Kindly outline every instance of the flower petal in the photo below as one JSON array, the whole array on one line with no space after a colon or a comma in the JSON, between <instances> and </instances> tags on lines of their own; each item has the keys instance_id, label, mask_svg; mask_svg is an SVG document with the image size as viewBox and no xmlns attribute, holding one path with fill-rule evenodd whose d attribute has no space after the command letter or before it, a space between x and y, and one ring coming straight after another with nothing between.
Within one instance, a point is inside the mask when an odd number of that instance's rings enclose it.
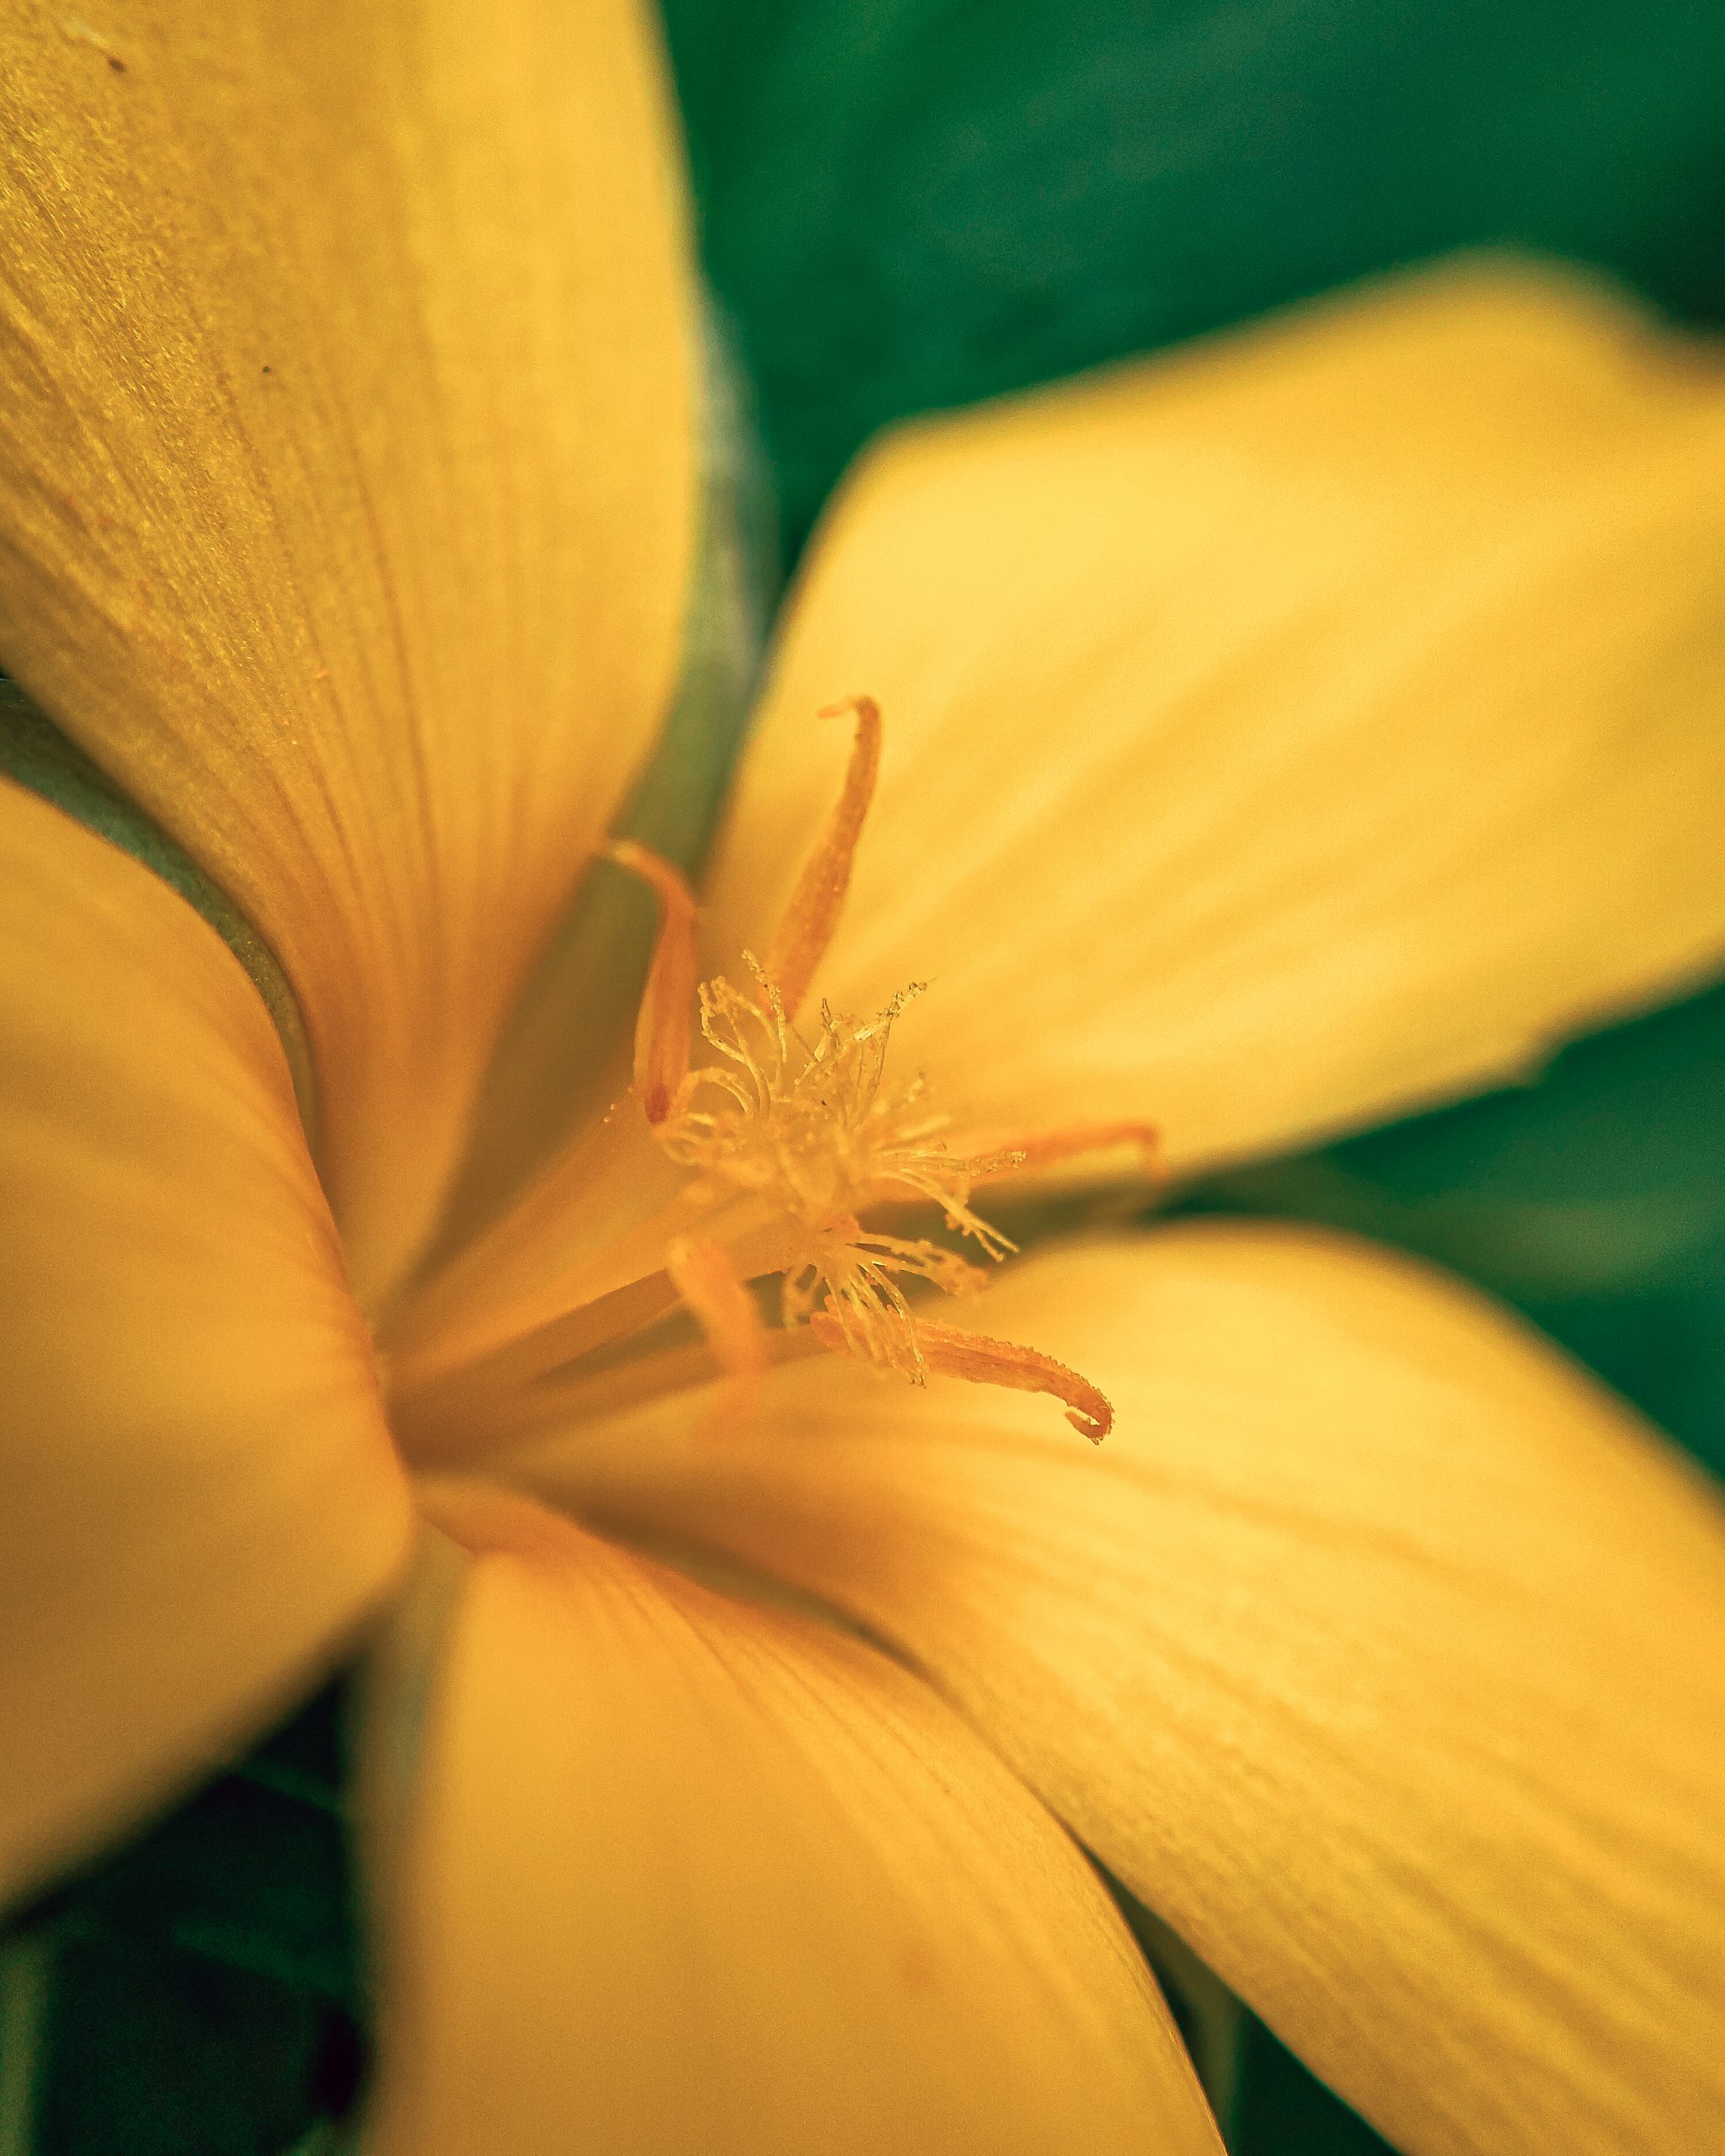
<instances>
[{"instance_id":1,"label":"flower petal","mask_svg":"<svg viewBox=\"0 0 1725 2156\"><path fill-rule=\"evenodd\" d=\"M814 1624L717 1596L499 1491L444 1485L430 1511L479 1554L469 1569L431 1700L415 1827L387 1860L395 1909L393 1999L371 2143L381 2156L505 2148L518 2156L591 2148L613 2156L699 2149L708 2156L872 2156L888 2149L1221 2151L1172 2024L1102 1886L1047 1814L925 1686L872 1649Z\"/></svg>"},{"instance_id":2,"label":"flower petal","mask_svg":"<svg viewBox=\"0 0 1725 2156\"><path fill-rule=\"evenodd\" d=\"M836 788L842 749L811 715L836 696L870 693L887 718L883 774L837 939L817 985L840 1008L868 1012L912 979L932 984L902 1026L904 1044L967 1122L1008 1127L1148 1115L1174 1169L1250 1154L1523 1072L1562 1035L1690 983L1725 955L1725 860L1714 827L1725 771L1725 377L1589 286L1532 271L1475 264L1332 305L1183 355L901 432L866 461L833 513L796 600L712 881L711 956L723 968L763 941Z\"/></svg>"},{"instance_id":3,"label":"flower petal","mask_svg":"<svg viewBox=\"0 0 1725 2156\"><path fill-rule=\"evenodd\" d=\"M1321 2073L1410 2156L1701 2148L1725 2112L1725 1529L1717 1501L1619 1404L1477 1299L1402 1262L1307 1231L1202 1225L1048 1254L1006 1276L975 1322L1058 1353L1104 1387L1118 1409L1114 1434L1093 1452L1042 1401L953 1385L913 1395L815 1360L774 1374L755 1436L702 1449L684 1434L702 1403L676 1402L545 1458L526 1481L608 1518L726 1553L824 1598L911 1655L1061 1817Z\"/></svg>"},{"instance_id":4,"label":"flower petal","mask_svg":"<svg viewBox=\"0 0 1725 2156\"><path fill-rule=\"evenodd\" d=\"M285 1704L383 1590L403 1556L411 1507L384 1426L364 1328L343 1282L335 1234L301 1137L287 1069L264 1004L216 934L150 873L30 795L0 784L0 1319L7 1402L0 1483L0 1896L19 1890L193 1774Z\"/></svg>"},{"instance_id":5,"label":"flower petal","mask_svg":"<svg viewBox=\"0 0 1725 2156\"><path fill-rule=\"evenodd\" d=\"M289 8L18 10L0 49L0 132L11 179L0 260L9 419L0 460L0 652L55 717L216 878L279 953L303 1005L323 1087L328 1173L360 1289L373 1303L427 1228L502 1011L653 738L674 671L693 488L680 202L654 36L635 0L410 0L362 7Z\"/></svg>"}]
</instances>

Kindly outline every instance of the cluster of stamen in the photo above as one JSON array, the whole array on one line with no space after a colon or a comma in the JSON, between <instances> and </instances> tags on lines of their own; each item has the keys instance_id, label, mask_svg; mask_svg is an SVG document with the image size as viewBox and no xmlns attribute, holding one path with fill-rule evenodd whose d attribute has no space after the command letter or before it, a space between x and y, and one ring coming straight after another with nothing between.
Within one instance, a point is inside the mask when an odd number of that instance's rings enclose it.
<instances>
[{"instance_id":1,"label":"cluster of stamen","mask_svg":"<svg viewBox=\"0 0 1725 2156\"><path fill-rule=\"evenodd\" d=\"M905 990L870 1021L836 1014L823 1002L812 1039L791 1023L777 987L746 953L757 988L750 997L722 978L699 988L699 1028L717 1059L691 1072L680 1102L657 1131L666 1153L697 1175L715 1204L740 1192L764 1201L789 1229L781 1295L782 1322L793 1327L821 1310L837 1325L851 1353L923 1383L928 1369L900 1277L921 1278L955 1294L981 1284L983 1270L927 1238L909 1239L864 1227L861 1215L872 1208L922 1201L938 1206L948 1230L970 1237L991 1260L1004 1257L1015 1246L969 1208L970 1187L984 1174L1008 1171L1021 1157L1009 1153L976 1159L953 1155L943 1136L948 1119L927 1107L927 1083L919 1076L895 1091L883 1084L892 1026L920 984Z\"/></svg>"},{"instance_id":2,"label":"cluster of stamen","mask_svg":"<svg viewBox=\"0 0 1725 2156\"><path fill-rule=\"evenodd\" d=\"M1099 1441L1112 1421L1107 1401L1084 1379L1038 1352L929 1323L905 1290L920 1282L957 1295L982 1285L987 1272L932 1238L894 1235L864 1219L884 1208L937 1208L948 1231L998 1262L1015 1246L969 1208L975 1183L1124 1141L1151 1149L1155 1134L1144 1123L1087 1124L955 1145L921 1076L893 1088L884 1070L894 1024L921 985L913 983L869 1020L836 1013L823 1002L814 1027L799 1030L796 1013L836 926L879 762L881 718L871 700L858 699L825 715L854 712L857 729L841 800L803 872L765 963L744 954L755 981L750 994L722 977L696 985L694 900L676 870L633 841L617 842L611 857L651 883L660 902L660 931L636 1034L635 1092L662 1148L692 1177L684 1203L704 1232L679 1237L666 1254L666 1272L729 1378L728 1417L745 1412L768 1358L764 1325L739 1259L782 1274L778 1314L785 1329L808 1328L821 1346L924 1382L934 1372L1059 1396L1081 1433ZM692 1022L697 1021L709 1055L694 1063Z\"/></svg>"}]
</instances>

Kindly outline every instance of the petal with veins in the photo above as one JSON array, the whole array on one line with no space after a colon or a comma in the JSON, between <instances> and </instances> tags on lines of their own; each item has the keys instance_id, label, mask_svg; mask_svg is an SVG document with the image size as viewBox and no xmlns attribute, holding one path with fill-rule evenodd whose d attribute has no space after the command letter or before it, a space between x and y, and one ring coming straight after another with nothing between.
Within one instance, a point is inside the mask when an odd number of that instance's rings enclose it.
<instances>
[{"instance_id":1,"label":"petal with veins","mask_svg":"<svg viewBox=\"0 0 1725 2156\"><path fill-rule=\"evenodd\" d=\"M634 0L392 0L379 5L84 7L78 19L25 0L0 35L0 128L8 205L0 237L0 368L9 419L0 448L0 650L44 707L212 873L275 948L298 991L318 1066L328 1177L362 1299L375 1308L433 1217L500 1015L654 738L676 666L693 488L681 204L654 29Z\"/></svg>"},{"instance_id":2,"label":"petal with veins","mask_svg":"<svg viewBox=\"0 0 1725 2156\"><path fill-rule=\"evenodd\" d=\"M1693 983L1725 958L1725 853L1717 831L1725 755L1725 372L1579 281L1477 265L1387 287L1178 355L889 435L840 495L795 597L712 878L705 967L723 972L765 935L826 811L835 778L830 736L809 714L836 691L868 690L885 721L879 787L836 936L814 988L842 1010L871 1011L909 979L931 983L905 1027L902 1052L955 1114L1005 1127L1151 1118L1173 1171L1259 1152L1522 1073L1565 1035Z\"/></svg>"},{"instance_id":3,"label":"petal with veins","mask_svg":"<svg viewBox=\"0 0 1725 2156\"><path fill-rule=\"evenodd\" d=\"M388 1584L404 1550L411 1508L385 1428L366 1331L344 1286L335 1233L301 1136L287 1068L266 1011L241 968L211 929L150 873L29 795L0 787L0 1284L6 1407L0 1488L0 1894L13 1893L131 1820L282 1710Z\"/></svg>"},{"instance_id":4,"label":"petal with veins","mask_svg":"<svg viewBox=\"0 0 1725 2156\"><path fill-rule=\"evenodd\" d=\"M394 2020L387 2021L371 2146L380 2156L468 2156L478 2148L554 2156L579 2146L615 2156L876 2156L892 2149L1220 2156L1220 2145L1167 2014L1097 1878L1045 1812L925 1685L873 1650L819 1625L718 1596L483 1485L431 1489L430 1511L475 1556L431 1695L421 1792L403 1840L380 1852Z\"/></svg>"},{"instance_id":5,"label":"petal with veins","mask_svg":"<svg viewBox=\"0 0 1725 2156\"><path fill-rule=\"evenodd\" d=\"M1106 1386L1117 1422L1099 1451L1078 1444L1047 1402L963 1385L889 1395L818 1358L772 1374L751 1435L699 1449L685 1434L700 1405L683 1399L572 1438L521 1470L528 1485L605 1520L717 1550L833 1604L913 1657L1087 1843L1407 2156L1624 2156L1707 2147L1725 2108L1725 1525L1717 1499L1624 1409L1517 1326L1433 1274L1313 1232L1204 1225L1048 1253L1006 1273L975 1322L1039 1341Z\"/></svg>"}]
</instances>

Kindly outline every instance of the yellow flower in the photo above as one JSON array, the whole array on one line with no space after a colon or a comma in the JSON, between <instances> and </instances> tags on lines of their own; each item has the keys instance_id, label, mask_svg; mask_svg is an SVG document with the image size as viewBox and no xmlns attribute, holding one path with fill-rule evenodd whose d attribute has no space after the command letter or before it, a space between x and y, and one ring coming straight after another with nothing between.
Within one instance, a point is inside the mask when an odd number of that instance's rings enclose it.
<instances>
[{"instance_id":1,"label":"yellow flower","mask_svg":"<svg viewBox=\"0 0 1725 2156\"><path fill-rule=\"evenodd\" d=\"M1624 1408L1477 1299L1400 1261L1300 1230L1190 1225L1006 1255L977 1317L904 1292L971 1284L937 1234L943 1209L992 1275L1016 1171L1130 1178L1136 1155L1081 1148L1158 1126L1170 1173L1246 1156L1525 1070L1563 1033L1700 979L1725 953L1719 612L1725 405L1717 373L1578 282L1476 267L887 441L848 483L792 605L699 915L653 857L617 849L661 891L665 924L627 1091L627 1051L579 1001L561 1014L617 1105L570 1130L505 1022L653 743L676 669L696 490L686 250L657 57L628 0L51 13L20 3L6 32L0 656L240 905L287 969L310 1043L299 1089L253 985L204 923L139 865L15 787L0 788L0 1165L8 1445L0 1533L0 1879L19 1890L139 1815L278 1710L393 1601L374 1665L369 1774L387 2009L371 2145L391 2156L467 2152L1214 2150L1215 2132L1161 1999L1070 1831L1412 2155L1700 2150L1721 2116L1725 1545L1717 1506ZM460 1169L506 1099L521 1188ZM863 692L852 766L819 707ZM778 1330L739 1283L778 1272L790 1284ZM1028 1382L1068 1396L1095 1449Z\"/></svg>"}]
</instances>

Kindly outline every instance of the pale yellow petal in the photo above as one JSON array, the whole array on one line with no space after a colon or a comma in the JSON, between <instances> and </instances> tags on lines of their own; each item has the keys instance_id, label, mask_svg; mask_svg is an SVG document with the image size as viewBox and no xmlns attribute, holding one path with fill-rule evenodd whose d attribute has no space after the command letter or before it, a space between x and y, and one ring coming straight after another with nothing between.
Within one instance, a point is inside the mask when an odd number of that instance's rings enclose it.
<instances>
[{"instance_id":1,"label":"pale yellow petal","mask_svg":"<svg viewBox=\"0 0 1725 2156\"><path fill-rule=\"evenodd\" d=\"M1096 1876L1044 1810L926 1686L873 1650L820 1625L718 1596L500 1492L444 1486L431 1511L476 1549L430 1701L419 1798L404 1845L386 1854L391 1888L381 2082L368 2145L379 2156L562 2156L578 2148L614 2156L887 2156L900 2150L1061 2156L1071 2151L1220 2153L1220 2145L1167 2011Z\"/></svg>"},{"instance_id":2,"label":"pale yellow petal","mask_svg":"<svg viewBox=\"0 0 1725 2156\"><path fill-rule=\"evenodd\" d=\"M899 1029L904 1057L926 1066L943 1102L989 1126L1142 1116L1159 1123L1175 1170L1273 1148L1523 1072L1564 1034L1674 991L1725 960L1725 857L1717 825L1725 782L1725 372L1587 285L1534 271L1473 264L1332 303L1179 355L899 433L866 458L831 514L794 602L712 881L711 961L766 947L777 909L836 790L845 744L812 715L837 696L873 694L887 718L883 774L836 942L815 986L843 1008L868 1012L911 979L930 984Z\"/></svg>"},{"instance_id":3,"label":"pale yellow petal","mask_svg":"<svg viewBox=\"0 0 1725 2156\"><path fill-rule=\"evenodd\" d=\"M429 1223L502 1011L654 734L674 669L693 488L681 202L655 31L638 0L316 0L306 6L80 3L75 13L24 0L0 40L0 131L8 209L0 227L0 369L9 418L0 451L0 655L55 716L222 883L275 948L299 992L320 1072L329 1180L362 1294L374 1302Z\"/></svg>"},{"instance_id":4,"label":"pale yellow petal","mask_svg":"<svg viewBox=\"0 0 1725 2156\"><path fill-rule=\"evenodd\" d=\"M912 1657L1091 1847L1407 2156L1638 2156L1707 2148L1725 2108L1725 1528L1717 1501L1626 1410L1520 1327L1434 1274L1311 1231L1202 1224L1028 1261L980 1304L978 1329L1036 1343L1102 1385L1118 1410L1114 1434L1092 1450L1047 1402L936 1381L922 1394L817 1360L770 1379L756 1434L702 1449L686 1434L703 1403L686 1399L576 1444L529 1479L594 1513L725 1552L831 1601Z\"/></svg>"},{"instance_id":5,"label":"pale yellow petal","mask_svg":"<svg viewBox=\"0 0 1725 2156\"><path fill-rule=\"evenodd\" d=\"M411 1507L383 1422L365 1330L344 1283L334 1230L304 1148L286 1063L263 1002L216 934L152 873L31 796L0 783L0 1352L6 1397L0 1474L0 1897L19 1892L209 1766L305 1688L390 1582L404 1551Z\"/></svg>"}]
</instances>

